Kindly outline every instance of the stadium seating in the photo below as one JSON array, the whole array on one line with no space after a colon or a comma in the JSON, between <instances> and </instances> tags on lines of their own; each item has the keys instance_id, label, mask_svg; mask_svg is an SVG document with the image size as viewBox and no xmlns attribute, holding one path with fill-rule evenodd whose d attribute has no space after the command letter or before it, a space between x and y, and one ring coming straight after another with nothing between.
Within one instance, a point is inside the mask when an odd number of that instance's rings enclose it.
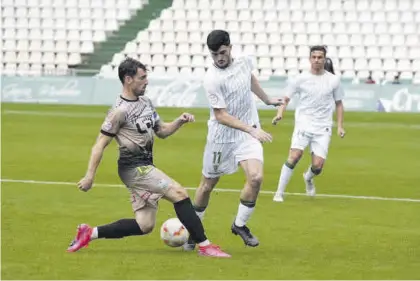
<instances>
[{"instance_id":1,"label":"stadium seating","mask_svg":"<svg viewBox=\"0 0 420 281\"><path fill-rule=\"evenodd\" d=\"M204 42L209 31L216 28L227 29L231 35L232 42L237 52L255 55L259 75L263 76L292 74L308 67L308 45L323 44L328 46L328 54L333 60L335 67L343 77L351 78L355 77L366 78L371 70L373 78L383 78L392 79L397 72L401 72L401 79L420 78L420 1L416 0L275 0L174 0L172 7L163 10L159 18L151 21L147 30L141 30L131 42L127 42L125 49L113 57L110 62L101 69L103 75L113 75L113 67L127 54L137 53L140 59L151 66L156 74L173 74L178 72L201 75L209 58Z\"/></svg>"},{"instance_id":2,"label":"stadium seating","mask_svg":"<svg viewBox=\"0 0 420 281\"><path fill-rule=\"evenodd\" d=\"M171 7L163 10L158 17L151 21L147 29L139 31L135 39L126 43L125 48L109 58L109 62L101 67L100 76L115 76L115 67L126 55L135 56L150 67L156 75L184 74L202 76L210 59L205 44L205 39L209 31L216 28L225 29L230 32L235 53L245 53L254 55L258 74L261 78L273 75L284 76L296 73L308 67L308 46L316 44L328 45L328 56L332 58L336 71L345 78L366 78L371 72L374 79L392 79L397 72L401 73L400 79L412 79L420 81L420 0L201 0L174 0ZM148 0L2 0L2 31L3 73L39 74L42 69L63 69L80 64L84 56L95 52L95 43L107 40L109 32L118 30L121 24L131 16L136 9L141 9Z\"/></svg>"},{"instance_id":3,"label":"stadium seating","mask_svg":"<svg viewBox=\"0 0 420 281\"><path fill-rule=\"evenodd\" d=\"M1 8L2 12L1 18L2 24L2 60L3 68L2 73L12 75L16 74L31 75L38 75L44 72L60 70L65 74L68 67L80 64L84 55L92 54L95 50L95 43L106 41L110 33L119 29L120 25L130 18L136 9L141 9L148 0L74 0L70 1L64 0L2 0Z\"/></svg>"}]
</instances>

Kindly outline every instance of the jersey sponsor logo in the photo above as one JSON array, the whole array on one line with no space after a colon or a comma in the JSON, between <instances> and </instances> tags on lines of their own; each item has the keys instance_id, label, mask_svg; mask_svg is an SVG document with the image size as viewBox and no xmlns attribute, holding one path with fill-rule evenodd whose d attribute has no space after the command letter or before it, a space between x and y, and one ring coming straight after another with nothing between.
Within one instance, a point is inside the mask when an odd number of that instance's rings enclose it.
<instances>
[{"instance_id":1,"label":"jersey sponsor logo","mask_svg":"<svg viewBox=\"0 0 420 281\"><path fill-rule=\"evenodd\" d=\"M147 201L152 194L151 192L147 191L143 193L140 197L142 199L146 201Z\"/></svg>"},{"instance_id":2,"label":"jersey sponsor logo","mask_svg":"<svg viewBox=\"0 0 420 281\"><path fill-rule=\"evenodd\" d=\"M108 131L112 129L112 123L110 121L106 120L106 122L105 120L102 126L102 129L106 131Z\"/></svg>"},{"instance_id":3,"label":"jersey sponsor logo","mask_svg":"<svg viewBox=\"0 0 420 281\"><path fill-rule=\"evenodd\" d=\"M414 93L410 92L408 88L401 88L391 96L393 97L385 98L381 98L378 100L379 106L378 111L393 112L420 112L420 93Z\"/></svg>"}]
</instances>

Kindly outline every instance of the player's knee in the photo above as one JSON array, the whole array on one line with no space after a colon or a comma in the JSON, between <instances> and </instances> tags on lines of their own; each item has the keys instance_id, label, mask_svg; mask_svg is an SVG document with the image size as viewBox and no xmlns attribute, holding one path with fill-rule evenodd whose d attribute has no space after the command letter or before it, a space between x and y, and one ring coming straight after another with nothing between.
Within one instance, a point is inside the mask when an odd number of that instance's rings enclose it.
<instances>
[{"instance_id":1,"label":"player's knee","mask_svg":"<svg viewBox=\"0 0 420 281\"><path fill-rule=\"evenodd\" d=\"M321 171L323 167L324 163L324 159L318 158L314 159L313 158L312 165L313 169L315 170L319 170Z\"/></svg>"},{"instance_id":2,"label":"player's knee","mask_svg":"<svg viewBox=\"0 0 420 281\"><path fill-rule=\"evenodd\" d=\"M178 202L185 199L189 197L187 190L178 184L173 184L167 192L164 197L166 199L173 203Z\"/></svg>"},{"instance_id":3,"label":"player's knee","mask_svg":"<svg viewBox=\"0 0 420 281\"><path fill-rule=\"evenodd\" d=\"M301 157L289 157L286 162L285 165L291 169L294 169L298 162L299 162L300 158Z\"/></svg>"},{"instance_id":4,"label":"player's knee","mask_svg":"<svg viewBox=\"0 0 420 281\"><path fill-rule=\"evenodd\" d=\"M302 154L303 153L295 151L290 153L288 158L287 160L287 164L291 167L289 168L294 168L297 163L298 163L301 158Z\"/></svg>"},{"instance_id":5,"label":"player's knee","mask_svg":"<svg viewBox=\"0 0 420 281\"><path fill-rule=\"evenodd\" d=\"M322 167L316 167L312 166L311 168L311 172L312 171L314 175L318 175L321 174L322 170Z\"/></svg>"},{"instance_id":6,"label":"player's knee","mask_svg":"<svg viewBox=\"0 0 420 281\"><path fill-rule=\"evenodd\" d=\"M146 220L140 221L136 220L143 234L147 234L153 231L155 225L155 221L153 220Z\"/></svg>"},{"instance_id":7,"label":"player's knee","mask_svg":"<svg viewBox=\"0 0 420 281\"><path fill-rule=\"evenodd\" d=\"M322 172L323 165L324 163L324 159L316 156L317 157L313 157L312 161L311 170L313 174L318 175Z\"/></svg>"},{"instance_id":8,"label":"player's knee","mask_svg":"<svg viewBox=\"0 0 420 281\"><path fill-rule=\"evenodd\" d=\"M263 180L263 176L262 172L251 172L249 175L249 184L254 188L259 188L261 185Z\"/></svg>"},{"instance_id":9,"label":"player's knee","mask_svg":"<svg viewBox=\"0 0 420 281\"><path fill-rule=\"evenodd\" d=\"M181 186L177 184L172 187L172 192L174 193L174 197L178 200L177 201L183 200L189 197L187 190Z\"/></svg>"},{"instance_id":10,"label":"player's knee","mask_svg":"<svg viewBox=\"0 0 420 281\"><path fill-rule=\"evenodd\" d=\"M199 189L204 193L211 193L214 187L214 184L208 181L204 181L200 184Z\"/></svg>"}]
</instances>

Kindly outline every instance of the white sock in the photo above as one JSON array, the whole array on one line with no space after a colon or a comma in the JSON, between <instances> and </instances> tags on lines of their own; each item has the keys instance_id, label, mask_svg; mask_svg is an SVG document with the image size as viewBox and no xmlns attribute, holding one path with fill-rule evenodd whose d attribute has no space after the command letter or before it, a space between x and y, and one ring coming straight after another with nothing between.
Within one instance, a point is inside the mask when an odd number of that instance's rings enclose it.
<instances>
[{"instance_id":1,"label":"white sock","mask_svg":"<svg viewBox=\"0 0 420 281\"><path fill-rule=\"evenodd\" d=\"M91 239L90 237L91 240L98 239L98 231L97 227L94 227L91 235Z\"/></svg>"},{"instance_id":2,"label":"white sock","mask_svg":"<svg viewBox=\"0 0 420 281\"><path fill-rule=\"evenodd\" d=\"M285 191L287 185L293 173L293 169L290 168L284 164L282 167L277 190L276 194L277 193L283 194Z\"/></svg>"},{"instance_id":3,"label":"white sock","mask_svg":"<svg viewBox=\"0 0 420 281\"><path fill-rule=\"evenodd\" d=\"M315 175L312 170L310 165L309 167L305 174L304 173L305 180L309 181L313 179Z\"/></svg>"},{"instance_id":4,"label":"white sock","mask_svg":"<svg viewBox=\"0 0 420 281\"><path fill-rule=\"evenodd\" d=\"M238 208L238 212L235 221L235 225L239 227L245 226L247 222L251 216L255 208L256 207L250 207L246 206L241 203L240 203Z\"/></svg>"},{"instance_id":5,"label":"white sock","mask_svg":"<svg viewBox=\"0 0 420 281\"><path fill-rule=\"evenodd\" d=\"M198 244L200 247L204 247L210 245L210 241L208 239Z\"/></svg>"},{"instance_id":6,"label":"white sock","mask_svg":"<svg viewBox=\"0 0 420 281\"><path fill-rule=\"evenodd\" d=\"M197 216L201 219L199 220L203 220L203 219L205 212L206 211L198 212L200 211L196 211Z\"/></svg>"}]
</instances>

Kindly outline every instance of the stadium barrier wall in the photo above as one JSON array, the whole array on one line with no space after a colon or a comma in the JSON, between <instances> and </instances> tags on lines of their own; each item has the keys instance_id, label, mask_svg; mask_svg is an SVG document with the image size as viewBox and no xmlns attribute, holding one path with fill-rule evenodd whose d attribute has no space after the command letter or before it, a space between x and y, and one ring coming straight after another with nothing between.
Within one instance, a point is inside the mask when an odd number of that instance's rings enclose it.
<instances>
[{"instance_id":1,"label":"stadium barrier wall","mask_svg":"<svg viewBox=\"0 0 420 281\"><path fill-rule=\"evenodd\" d=\"M117 94L121 92L121 84L118 79L94 77L47 76L39 77L15 77L3 76L1 84L1 102L24 103L59 104L97 105L111 105L114 101ZM353 111L413 112L420 113L420 85L378 85L360 84L356 85L343 83L346 97L344 101L346 110ZM197 80L166 78L151 78L148 85L147 96L151 98L156 107L209 107L201 81ZM285 81L269 81L261 81L262 86L268 95L275 97L282 96L286 85ZM256 98L259 110L272 108L265 105ZM295 103L292 99L289 109L295 109Z\"/></svg>"}]
</instances>

